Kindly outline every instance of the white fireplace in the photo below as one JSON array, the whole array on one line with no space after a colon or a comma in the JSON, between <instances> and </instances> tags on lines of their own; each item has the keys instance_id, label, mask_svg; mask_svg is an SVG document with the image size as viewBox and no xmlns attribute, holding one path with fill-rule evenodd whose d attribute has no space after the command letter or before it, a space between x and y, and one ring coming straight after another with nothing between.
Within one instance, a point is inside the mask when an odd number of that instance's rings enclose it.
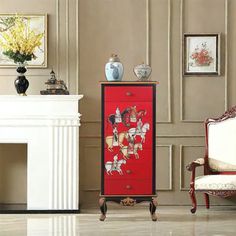
<instances>
[{"instance_id":1,"label":"white fireplace","mask_svg":"<svg viewBox=\"0 0 236 236\"><path fill-rule=\"evenodd\" d=\"M36 95L28 96L0 95L0 143L18 143L27 144L27 210L79 210L79 154L78 150L79 138L80 115L78 111L79 105L79 101L84 95Z\"/></svg>"}]
</instances>

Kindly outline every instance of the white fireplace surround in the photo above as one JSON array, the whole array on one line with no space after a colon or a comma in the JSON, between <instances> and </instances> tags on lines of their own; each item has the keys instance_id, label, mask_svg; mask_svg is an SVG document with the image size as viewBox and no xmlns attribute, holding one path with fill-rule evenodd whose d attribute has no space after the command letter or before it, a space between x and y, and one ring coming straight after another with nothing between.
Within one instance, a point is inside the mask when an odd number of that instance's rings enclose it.
<instances>
[{"instance_id":1,"label":"white fireplace surround","mask_svg":"<svg viewBox=\"0 0 236 236\"><path fill-rule=\"evenodd\" d=\"M80 115L78 111L79 105L79 101L84 95L36 95L26 96L0 95L0 143L18 143L27 144L27 210L79 210L79 157L78 146L80 119Z\"/></svg>"}]
</instances>

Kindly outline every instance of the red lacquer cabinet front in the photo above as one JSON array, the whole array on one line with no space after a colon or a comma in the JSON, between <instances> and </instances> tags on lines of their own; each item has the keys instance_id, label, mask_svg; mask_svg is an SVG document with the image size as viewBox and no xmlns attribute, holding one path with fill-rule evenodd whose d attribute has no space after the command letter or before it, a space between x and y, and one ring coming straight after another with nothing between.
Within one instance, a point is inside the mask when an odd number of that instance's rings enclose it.
<instances>
[{"instance_id":1,"label":"red lacquer cabinet front","mask_svg":"<svg viewBox=\"0 0 236 236\"><path fill-rule=\"evenodd\" d=\"M156 83L130 82L120 83L115 82L111 83L102 83L102 149L101 172L101 195L110 200L117 200L122 202L122 198L125 198L132 202L146 200L150 197L155 195L155 137Z\"/></svg>"}]
</instances>

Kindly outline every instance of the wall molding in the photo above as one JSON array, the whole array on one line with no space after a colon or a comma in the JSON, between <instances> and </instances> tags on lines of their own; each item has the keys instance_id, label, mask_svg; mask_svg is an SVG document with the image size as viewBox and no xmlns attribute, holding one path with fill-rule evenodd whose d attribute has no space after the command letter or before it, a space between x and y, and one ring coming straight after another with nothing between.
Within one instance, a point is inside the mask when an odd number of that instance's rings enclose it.
<instances>
[{"instance_id":1,"label":"wall molding","mask_svg":"<svg viewBox=\"0 0 236 236\"><path fill-rule=\"evenodd\" d=\"M183 101L184 93L183 88L185 76L184 78L183 73L183 46L184 48L183 41L184 25L184 14L185 14L184 10L184 6L185 0L180 0L180 41L181 39L180 46L181 44L180 51L180 122L187 123L201 123L205 121L203 120L185 119L184 116L185 107ZM224 0L225 12L225 33L224 31L225 39L225 45L224 49L225 53L225 61L224 65L225 69L224 74L220 76L224 76L225 85L224 90L224 109L227 110L228 106L228 0ZM221 66L223 65L222 61L220 62Z\"/></svg>"},{"instance_id":2,"label":"wall molding","mask_svg":"<svg viewBox=\"0 0 236 236\"><path fill-rule=\"evenodd\" d=\"M172 102L171 91L171 18L171 0L168 0L168 43L168 64L167 62L168 68L167 72L168 90L168 123L172 123L172 114L171 109L172 111L172 105L171 100Z\"/></svg>"},{"instance_id":3,"label":"wall molding","mask_svg":"<svg viewBox=\"0 0 236 236\"><path fill-rule=\"evenodd\" d=\"M76 73L75 89L76 94L79 94L79 77L80 79L79 72L79 56L80 52L79 47L79 2L80 1L76 0L76 71L75 75Z\"/></svg>"},{"instance_id":4,"label":"wall molding","mask_svg":"<svg viewBox=\"0 0 236 236\"><path fill-rule=\"evenodd\" d=\"M60 31L59 28L60 20L59 16L60 14L59 9L60 7L59 0L56 0L56 8L55 6L56 10L56 64L57 76L59 80L60 78L60 73L59 62L60 64L59 57L59 53L60 39L59 35Z\"/></svg>"},{"instance_id":5,"label":"wall molding","mask_svg":"<svg viewBox=\"0 0 236 236\"><path fill-rule=\"evenodd\" d=\"M92 144L87 144L89 145L85 145L84 144L83 149L82 151L84 155L83 156L83 157L87 156L85 154L87 148L88 149L99 149L99 151L101 150L101 146L100 145ZM91 188L87 188L86 187L84 184L83 186L81 185L83 187L80 187L81 191L86 192L98 192L102 191L100 189L100 187ZM99 158L101 158L100 156L99 154ZM85 188L83 188L84 186ZM101 183L100 184L101 186Z\"/></svg>"},{"instance_id":6,"label":"wall molding","mask_svg":"<svg viewBox=\"0 0 236 236\"><path fill-rule=\"evenodd\" d=\"M173 0L168 0L167 20L167 25L168 29L167 36L167 62L167 88L168 96L167 100L168 108L168 116L167 120L160 120L156 122L160 124L172 123L172 117L171 88L171 5L172 7L171 2ZM151 31L150 33L151 25L151 16L150 18L151 12L150 14L151 6L150 0L146 0L146 63L150 65L151 67L151 44L150 39Z\"/></svg>"},{"instance_id":7,"label":"wall molding","mask_svg":"<svg viewBox=\"0 0 236 236\"><path fill-rule=\"evenodd\" d=\"M65 33L66 41L66 82L68 89L69 91L70 89L70 80L69 73L70 75L69 70L70 72L69 63L69 0L66 0L65 15L65 29L66 35Z\"/></svg>"},{"instance_id":8,"label":"wall molding","mask_svg":"<svg viewBox=\"0 0 236 236\"><path fill-rule=\"evenodd\" d=\"M167 147L168 147L169 157L169 163L170 167L169 174L169 187L165 188L156 188L156 191L169 191L173 190L173 144L169 144L171 145L156 145L156 148Z\"/></svg>"},{"instance_id":9,"label":"wall molding","mask_svg":"<svg viewBox=\"0 0 236 236\"><path fill-rule=\"evenodd\" d=\"M225 0L225 33L224 31L225 39L225 49L224 47L225 55L225 64L224 62L225 68L224 68L225 70L225 99L224 97L225 105L225 110L229 109L228 108L228 0Z\"/></svg>"},{"instance_id":10,"label":"wall molding","mask_svg":"<svg viewBox=\"0 0 236 236\"><path fill-rule=\"evenodd\" d=\"M180 75L180 121L183 121L183 45L183 24L184 18L183 20L184 15L183 13L184 9L183 8L184 0L180 0L180 20L179 18L180 26L180 33L179 31L180 37L180 45L181 45L179 53L180 55L180 69L179 67Z\"/></svg>"},{"instance_id":11,"label":"wall molding","mask_svg":"<svg viewBox=\"0 0 236 236\"><path fill-rule=\"evenodd\" d=\"M151 65L150 62L150 0L146 0L146 63L147 65Z\"/></svg>"},{"instance_id":12,"label":"wall molding","mask_svg":"<svg viewBox=\"0 0 236 236\"><path fill-rule=\"evenodd\" d=\"M183 185L183 181L184 171L188 171L184 168L183 168L182 162L183 164L183 149L186 147L190 147L205 148L205 146L203 145L180 145L180 151L179 155L180 165L180 177L179 175L180 181L179 179L180 186L179 190L182 191L189 191L189 188L185 188ZM201 157L197 157L195 158L199 158ZM190 184L190 180L189 178L189 182Z\"/></svg>"}]
</instances>

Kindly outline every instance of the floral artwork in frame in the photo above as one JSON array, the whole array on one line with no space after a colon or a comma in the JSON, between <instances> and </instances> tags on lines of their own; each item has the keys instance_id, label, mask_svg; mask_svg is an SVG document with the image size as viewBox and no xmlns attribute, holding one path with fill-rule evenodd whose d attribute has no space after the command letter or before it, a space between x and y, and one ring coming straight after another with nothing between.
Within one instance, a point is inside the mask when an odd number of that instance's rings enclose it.
<instances>
[{"instance_id":1,"label":"floral artwork in frame","mask_svg":"<svg viewBox=\"0 0 236 236\"><path fill-rule=\"evenodd\" d=\"M183 65L183 69L184 75L220 75L220 34L184 34L183 51L184 49L183 56L184 54L183 61L184 59Z\"/></svg>"},{"instance_id":2,"label":"floral artwork in frame","mask_svg":"<svg viewBox=\"0 0 236 236\"><path fill-rule=\"evenodd\" d=\"M26 62L27 67L31 67L42 68L47 67L47 15L45 14L0 14L0 67L16 67L16 61L19 61L21 59ZM15 58L18 52L19 56L25 55L25 58ZM28 51L30 55L26 55Z\"/></svg>"}]
</instances>

